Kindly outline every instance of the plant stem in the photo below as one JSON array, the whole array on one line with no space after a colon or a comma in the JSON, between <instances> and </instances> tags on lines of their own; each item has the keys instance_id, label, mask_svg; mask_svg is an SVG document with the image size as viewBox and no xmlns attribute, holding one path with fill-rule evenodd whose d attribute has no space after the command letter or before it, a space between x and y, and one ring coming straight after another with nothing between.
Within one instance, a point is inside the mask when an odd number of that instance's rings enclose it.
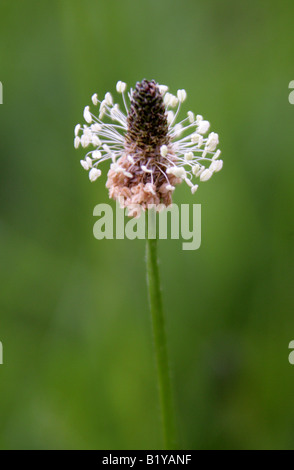
<instances>
[{"instance_id":1,"label":"plant stem","mask_svg":"<svg viewBox=\"0 0 294 470\"><path fill-rule=\"evenodd\" d=\"M148 222L153 223L146 214L147 229L146 232L146 245L147 275L148 288L153 331L155 353L157 369L159 389L162 422L164 441L166 449L172 450L176 450L175 424L170 375L169 373L167 347L166 339L165 324L163 311L161 291L157 252L157 239L148 239Z\"/></svg>"}]
</instances>

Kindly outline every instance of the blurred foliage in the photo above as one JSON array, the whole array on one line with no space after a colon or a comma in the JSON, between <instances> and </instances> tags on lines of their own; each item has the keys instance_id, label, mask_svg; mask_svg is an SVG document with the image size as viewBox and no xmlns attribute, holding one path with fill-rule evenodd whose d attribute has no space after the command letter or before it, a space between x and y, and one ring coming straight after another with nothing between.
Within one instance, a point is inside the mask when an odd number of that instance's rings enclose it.
<instances>
[{"instance_id":1,"label":"blurred foliage","mask_svg":"<svg viewBox=\"0 0 294 470\"><path fill-rule=\"evenodd\" d=\"M130 0L25 0L0 0L0 77L4 90L4 103L0 107L1 133L0 232L1 254L0 338L4 351L4 364L0 366L0 448L5 449L145 449L162 448L157 390L145 280L144 241L95 240L92 233L94 205L108 200L104 179L92 185L78 163L84 152L73 150L73 130L93 92L113 91L119 78L132 86L144 77L168 84L172 92L184 87L188 92L187 108L207 117L220 135L225 166L222 172L200 187L194 198L185 187L176 189L175 203L202 203L202 247L196 251L182 251L179 240L160 241L161 270L176 404L182 447L186 449L294 449L294 368L288 362L288 343L294 339L293 297L294 243L294 187L293 183L294 107L288 103L288 83L294 79L293 2L213 0L151 0L145 2Z\"/></svg>"}]
</instances>

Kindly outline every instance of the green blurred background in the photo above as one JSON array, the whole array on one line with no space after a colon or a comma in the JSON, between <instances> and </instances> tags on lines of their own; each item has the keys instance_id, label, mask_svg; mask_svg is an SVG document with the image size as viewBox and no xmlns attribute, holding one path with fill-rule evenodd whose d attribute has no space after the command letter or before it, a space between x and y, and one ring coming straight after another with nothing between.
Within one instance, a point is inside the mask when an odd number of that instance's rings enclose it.
<instances>
[{"instance_id":1,"label":"green blurred background","mask_svg":"<svg viewBox=\"0 0 294 470\"><path fill-rule=\"evenodd\" d=\"M132 86L144 77L169 85L171 92L184 87L189 94L185 107L205 116L220 135L224 169L192 197L188 188L178 187L174 199L176 203L202 203L202 245L198 251L182 251L179 240L160 241L161 269L170 354L181 447L187 449L294 449L294 367L288 363L289 342L294 339L293 297L294 235L293 213L294 203L294 107L288 103L289 83L294 77L293 0L236 2L232 0L150 0L146 2L130 0L15 0L0 0L0 77L4 90L4 102L0 107L1 135L0 233L1 253L0 339L4 349L4 364L0 366L0 448L5 449L158 449L162 447L158 398L145 279L144 241L112 240L97 241L92 235L94 205L109 201L105 185L106 173L93 185L79 163L85 152L73 148L73 126L82 120L82 111L94 92L114 91L118 79Z\"/></svg>"}]
</instances>

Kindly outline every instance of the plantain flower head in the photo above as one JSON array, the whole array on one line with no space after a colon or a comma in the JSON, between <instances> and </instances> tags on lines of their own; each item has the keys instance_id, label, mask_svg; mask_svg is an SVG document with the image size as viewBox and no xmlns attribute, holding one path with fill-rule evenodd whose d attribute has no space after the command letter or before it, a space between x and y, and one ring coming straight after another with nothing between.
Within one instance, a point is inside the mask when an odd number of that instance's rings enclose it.
<instances>
[{"instance_id":1,"label":"plantain flower head","mask_svg":"<svg viewBox=\"0 0 294 470\"><path fill-rule=\"evenodd\" d=\"M185 118L180 121L178 119L182 103L186 100L187 94L185 90L178 90L176 96L168 92L168 86L158 84L154 81L143 80L126 94L126 83L119 81L116 86L116 92L121 95L124 111L121 110L120 105L114 102L111 93L107 92L103 100L99 100L96 92L92 97L93 106L99 109L98 114L91 113L89 105L84 108L84 118L87 124L75 126L74 147L91 148L81 162L82 167L89 172L89 178L91 183L101 176L100 164L109 159L111 163L106 184L110 197L119 201L121 207L128 208L128 216L139 216L138 209L145 210L151 205L159 207L169 206L172 202L172 194L178 184L185 182L194 194L198 188L198 181L207 181L216 173L222 169L223 163L219 158L221 152L217 148L219 141L218 133L209 132L210 123L201 116L188 111Z\"/></svg>"}]
</instances>

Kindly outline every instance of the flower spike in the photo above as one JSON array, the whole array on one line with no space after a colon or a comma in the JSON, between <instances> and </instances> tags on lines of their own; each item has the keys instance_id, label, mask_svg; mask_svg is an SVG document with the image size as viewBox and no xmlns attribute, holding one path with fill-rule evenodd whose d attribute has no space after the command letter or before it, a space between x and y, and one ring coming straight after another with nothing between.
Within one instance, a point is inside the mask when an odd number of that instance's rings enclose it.
<instances>
[{"instance_id":1,"label":"flower spike","mask_svg":"<svg viewBox=\"0 0 294 470\"><path fill-rule=\"evenodd\" d=\"M115 90L122 95L123 106L126 110L126 115L120 108L119 104L114 103L112 94L107 92L103 100L99 101L97 93L93 94L91 99L94 106L99 105L99 117L91 113L89 105L84 108L85 125L76 124L74 131L74 147L92 148L81 162L82 167L89 172L89 178L91 183L101 176L100 163L110 159L111 163L106 185L109 190L109 196L120 202L121 206L129 208L129 215L140 215L131 209L135 205L145 211L150 204L160 207L170 205L175 187L184 181L190 188L193 195L198 190L197 181L205 182L222 169L223 163L219 158L221 152L217 147L219 143L219 135L213 131L207 134L211 124L200 115L195 115L192 111L188 111L183 121L177 122L181 106L188 96L184 89L177 90L176 96L168 92L168 86L158 84L153 80L142 80L126 95L127 84L118 80ZM126 97L130 98L127 105Z\"/></svg>"}]
</instances>

